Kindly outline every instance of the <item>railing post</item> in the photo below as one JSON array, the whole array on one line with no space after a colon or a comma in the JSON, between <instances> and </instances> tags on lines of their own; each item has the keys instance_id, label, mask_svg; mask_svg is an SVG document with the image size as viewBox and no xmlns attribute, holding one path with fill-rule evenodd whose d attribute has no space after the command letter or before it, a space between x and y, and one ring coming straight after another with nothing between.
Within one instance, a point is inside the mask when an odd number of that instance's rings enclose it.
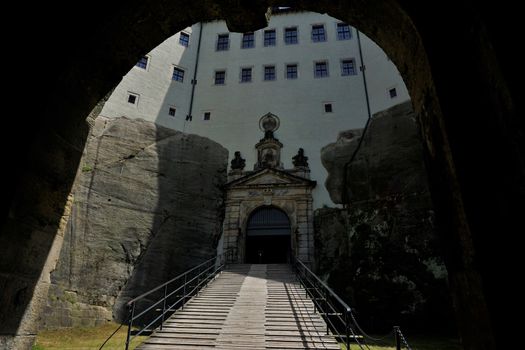
<instances>
[{"instance_id":1,"label":"railing post","mask_svg":"<svg viewBox=\"0 0 525 350\"><path fill-rule=\"evenodd\" d=\"M183 296L181 309L183 310L184 309L186 294L186 288L187 278L187 274L184 274L184 278L183 291Z\"/></svg>"},{"instance_id":2,"label":"railing post","mask_svg":"<svg viewBox=\"0 0 525 350\"><path fill-rule=\"evenodd\" d=\"M401 350L401 341L400 337L399 326L394 326L394 331L396 346L396 350Z\"/></svg>"},{"instance_id":3,"label":"railing post","mask_svg":"<svg viewBox=\"0 0 525 350\"><path fill-rule=\"evenodd\" d=\"M164 290L163 306L162 313L160 329L161 330L163 329L164 317L166 310L166 304L167 292L167 288L168 284L166 284Z\"/></svg>"},{"instance_id":4,"label":"railing post","mask_svg":"<svg viewBox=\"0 0 525 350\"><path fill-rule=\"evenodd\" d=\"M350 350L350 321L349 312L351 312L347 309L345 313L345 322L346 348L348 350Z\"/></svg>"},{"instance_id":5,"label":"railing post","mask_svg":"<svg viewBox=\"0 0 525 350\"><path fill-rule=\"evenodd\" d=\"M132 305L127 307L130 309L129 312L128 330L127 333L125 350L127 350L129 349L131 333L132 326L134 314L135 307L135 303L132 303Z\"/></svg>"},{"instance_id":6,"label":"railing post","mask_svg":"<svg viewBox=\"0 0 525 350\"><path fill-rule=\"evenodd\" d=\"M329 321L330 316L329 314L327 298L327 294L326 290L323 290L324 308L324 312L326 316L327 320L328 321ZM326 333L328 336L329 332L329 323L330 322L326 322Z\"/></svg>"}]
</instances>

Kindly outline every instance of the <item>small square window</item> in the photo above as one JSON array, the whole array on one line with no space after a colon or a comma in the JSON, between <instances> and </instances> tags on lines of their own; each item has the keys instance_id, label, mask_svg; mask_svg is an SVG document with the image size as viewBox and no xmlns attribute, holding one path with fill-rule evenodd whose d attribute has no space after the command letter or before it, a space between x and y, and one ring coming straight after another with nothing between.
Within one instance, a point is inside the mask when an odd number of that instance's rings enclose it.
<instances>
[{"instance_id":1,"label":"small square window","mask_svg":"<svg viewBox=\"0 0 525 350\"><path fill-rule=\"evenodd\" d=\"M297 79L298 77L298 75L297 64L290 64L286 65L286 78L289 79Z\"/></svg>"},{"instance_id":2,"label":"small square window","mask_svg":"<svg viewBox=\"0 0 525 350\"><path fill-rule=\"evenodd\" d=\"M389 89L389 92L390 98L394 98L397 97L397 93L396 88L393 88Z\"/></svg>"},{"instance_id":3,"label":"small square window","mask_svg":"<svg viewBox=\"0 0 525 350\"><path fill-rule=\"evenodd\" d=\"M241 82L251 82L252 80L252 68L242 68L241 71Z\"/></svg>"},{"instance_id":4,"label":"small square window","mask_svg":"<svg viewBox=\"0 0 525 350\"><path fill-rule=\"evenodd\" d=\"M169 107L168 115L169 114L171 116L175 116L176 112L176 108L172 107Z\"/></svg>"},{"instance_id":5,"label":"small square window","mask_svg":"<svg viewBox=\"0 0 525 350\"><path fill-rule=\"evenodd\" d=\"M328 77L328 66L327 62L316 62L315 65L314 75L317 79L318 78Z\"/></svg>"},{"instance_id":6,"label":"small square window","mask_svg":"<svg viewBox=\"0 0 525 350\"><path fill-rule=\"evenodd\" d=\"M265 47L270 46L276 46L276 30L265 30L264 33L264 45Z\"/></svg>"},{"instance_id":7,"label":"small square window","mask_svg":"<svg viewBox=\"0 0 525 350\"><path fill-rule=\"evenodd\" d=\"M254 48L255 46L255 39L253 31L248 33L244 33L242 39L241 48L245 49L246 48Z\"/></svg>"},{"instance_id":8,"label":"small square window","mask_svg":"<svg viewBox=\"0 0 525 350\"><path fill-rule=\"evenodd\" d=\"M180 69L181 68L174 67L172 78L172 80L179 81L179 82L183 82L184 76L184 70Z\"/></svg>"},{"instance_id":9,"label":"small square window","mask_svg":"<svg viewBox=\"0 0 525 350\"><path fill-rule=\"evenodd\" d=\"M341 63L341 75L343 76L356 75L357 73L354 59L349 59L345 60L342 60Z\"/></svg>"},{"instance_id":10,"label":"small square window","mask_svg":"<svg viewBox=\"0 0 525 350\"><path fill-rule=\"evenodd\" d=\"M147 67L148 62L149 58L146 56L142 56L136 64L137 67L144 69L148 68Z\"/></svg>"},{"instance_id":11,"label":"small square window","mask_svg":"<svg viewBox=\"0 0 525 350\"><path fill-rule=\"evenodd\" d=\"M134 105L138 103L138 95L130 93L128 95L128 100L127 98L128 103L133 104L134 104Z\"/></svg>"},{"instance_id":12,"label":"small square window","mask_svg":"<svg viewBox=\"0 0 525 350\"><path fill-rule=\"evenodd\" d=\"M345 23L338 23L337 26L337 39L340 40L347 40L351 39L351 30L349 25Z\"/></svg>"},{"instance_id":13,"label":"small square window","mask_svg":"<svg viewBox=\"0 0 525 350\"><path fill-rule=\"evenodd\" d=\"M186 33L182 32L180 34L179 40L179 44L183 46L188 47L189 43L189 41L190 35Z\"/></svg>"},{"instance_id":14,"label":"small square window","mask_svg":"<svg viewBox=\"0 0 525 350\"><path fill-rule=\"evenodd\" d=\"M298 32L297 27L294 27L290 28L285 28L284 39L285 37L285 44L298 44Z\"/></svg>"},{"instance_id":15,"label":"small square window","mask_svg":"<svg viewBox=\"0 0 525 350\"><path fill-rule=\"evenodd\" d=\"M276 79L276 75L275 66L265 66L264 69L264 80L267 81L272 81Z\"/></svg>"},{"instance_id":16,"label":"small square window","mask_svg":"<svg viewBox=\"0 0 525 350\"><path fill-rule=\"evenodd\" d=\"M326 41L326 38L324 25L313 25L312 28L312 41L315 42L322 42Z\"/></svg>"},{"instance_id":17,"label":"small square window","mask_svg":"<svg viewBox=\"0 0 525 350\"><path fill-rule=\"evenodd\" d=\"M330 103L325 103L324 106L325 113L332 113L333 111L332 104Z\"/></svg>"},{"instance_id":18,"label":"small square window","mask_svg":"<svg viewBox=\"0 0 525 350\"><path fill-rule=\"evenodd\" d=\"M205 112L204 115L203 119L206 121L210 120L211 118L211 112Z\"/></svg>"},{"instance_id":19,"label":"small square window","mask_svg":"<svg viewBox=\"0 0 525 350\"><path fill-rule=\"evenodd\" d=\"M229 49L229 34L219 34L218 37L216 50L219 51L225 51Z\"/></svg>"},{"instance_id":20,"label":"small square window","mask_svg":"<svg viewBox=\"0 0 525 350\"><path fill-rule=\"evenodd\" d=\"M215 85L224 85L225 83L225 71L216 71L215 74Z\"/></svg>"}]
</instances>

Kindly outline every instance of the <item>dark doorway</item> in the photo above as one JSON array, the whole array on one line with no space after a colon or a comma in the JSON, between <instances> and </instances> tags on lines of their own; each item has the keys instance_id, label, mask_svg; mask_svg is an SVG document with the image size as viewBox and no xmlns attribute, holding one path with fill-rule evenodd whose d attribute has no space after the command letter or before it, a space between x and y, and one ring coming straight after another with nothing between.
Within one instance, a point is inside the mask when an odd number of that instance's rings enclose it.
<instances>
[{"instance_id":1,"label":"dark doorway","mask_svg":"<svg viewBox=\"0 0 525 350\"><path fill-rule=\"evenodd\" d=\"M248 220L246 238L246 263L288 263L291 252L291 237L290 222L287 215L282 210L270 206L257 209L253 212Z\"/></svg>"}]
</instances>

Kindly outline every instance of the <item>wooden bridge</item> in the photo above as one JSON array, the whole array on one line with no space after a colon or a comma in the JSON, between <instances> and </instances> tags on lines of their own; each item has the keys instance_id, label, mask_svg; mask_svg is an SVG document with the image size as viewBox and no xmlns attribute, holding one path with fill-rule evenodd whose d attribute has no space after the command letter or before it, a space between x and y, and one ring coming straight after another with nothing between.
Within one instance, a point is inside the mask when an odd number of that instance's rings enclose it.
<instances>
[{"instance_id":1,"label":"wooden bridge","mask_svg":"<svg viewBox=\"0 0 525 350\"><path fill-rule=\"evenodd\" d=\"M263 265L236 264L228 266L222 273L197 295L165 321L162 330L157 329L137 350L184 349L260 350L267 349L328 349L341 350L333 335L327 334L327 326L321 317L315 312L313 303L306 295L304 288L297 282L289 265L273 264Z\"/></svg>"}]
</instances>

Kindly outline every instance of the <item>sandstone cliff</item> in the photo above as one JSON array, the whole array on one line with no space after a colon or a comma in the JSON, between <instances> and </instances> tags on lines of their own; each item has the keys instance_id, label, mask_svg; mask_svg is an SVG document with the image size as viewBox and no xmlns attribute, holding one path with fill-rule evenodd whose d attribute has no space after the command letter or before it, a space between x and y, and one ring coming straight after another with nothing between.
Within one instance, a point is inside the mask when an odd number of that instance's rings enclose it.
<instances>
[{"instance_id":1,"label":"sandstone cliff","mask_svg":"<svg viewBox=\"0 0 525 350\"><path fill-rule=\"evenodd\" d=\"M341 133L338 141L322 149L322 160L329 173L326 185L334 202L341 203L348 198L347 209L324 208L315 212L316 238L316 256L319 272L327 278L330 285L355 307L366 328L380 330L400 322L427 330L429 326L449 328L449 323L443 325L442 320L450 320L450 302L447 291L445 269L434 230L432 206L428 188L421 144L415 119L410 103L405 103L374 115L357 156L345 172L345 166L357 146L363 130L352 130Z\"/></svg>"},{"instance_id":2,"label":"sandstone cliff","mask_svg":"<svg viewBox=\"0 0 525 350\"><path fill-rule=\"evenodd\" d=\"M221 226L223 207L221 185L226 181L227 150L209 139L172 130L141 120L131 120L126 118L110 119L99 117L94 122L77 177L72 210L57 268L52 274L48 303L42 322L44 328L84 325L94 325L112 318L123 319L122 303L213 255Z\"/></svg>"}]
</instances>

